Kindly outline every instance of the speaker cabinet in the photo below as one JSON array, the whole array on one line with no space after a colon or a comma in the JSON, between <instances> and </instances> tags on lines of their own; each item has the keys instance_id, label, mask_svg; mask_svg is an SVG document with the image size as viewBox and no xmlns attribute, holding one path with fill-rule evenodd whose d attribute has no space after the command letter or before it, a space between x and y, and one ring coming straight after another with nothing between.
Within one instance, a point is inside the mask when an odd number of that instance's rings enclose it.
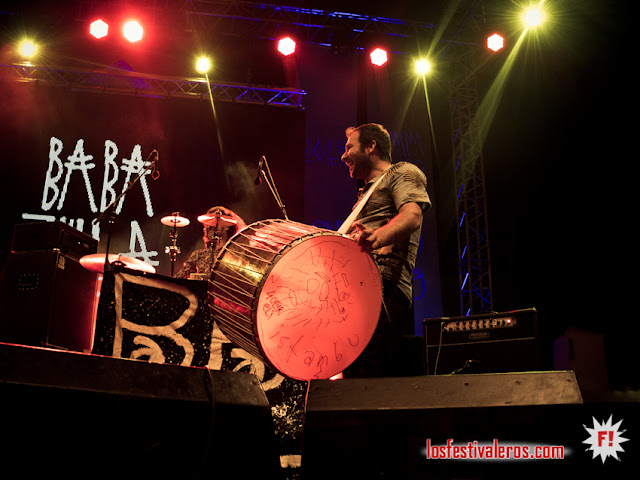
<instances>
[{"instance_id":1,"label":"speaker cabinet","mask_svg":"<svg viewBox=\"0 0 640 480\"><path fill-rule=\"evenodd\" d=\"M607 370L607 365L605 351L604 338L602 334L575 327L570 327L563 336L556 339L554 343L554 369L563 370L569 369L574 371L580 383L583 396L590 399L597 399L606 395L610 391Z\"/></svg>"},{"instance_id":2,"label":"speaker cabinet","mask_svg":"<svg viewBox=\"0 0 640 480\"><path fill-rule=\"evenodd\" d=\"M42 250L26 252L15 252L9 257L5 273L3 292L4 299L0 327L0 341L34 346L52 346L81 352L91 350L95 320L93 316L97 274L82 267L77 260L56 250Z\"/></svg>"},{"instance_id":3,"label":"speaker cabinet","mask_svg":"<svg viewBox=\"0 0 640 480\"><path fill-rule=\"evenodd\" d=\"M250 374L112 358L43 348L0 344L0 396L2 403L0 418L3 439L1 471L7 475L20 472L20 478L49 478L57 475L68 479L105 478L189 479L194 480L215 478L276 480L280 470L278 451L269 404L257 378Z\"/></svg>"},{"instance_id":4,"label":"speaker cabinet","mask_svg":"<svg viewBox=\"0 0 640 480\"><path fill-rule=\"evenodd\" d=\"M532 478L525 474L549 472L574 472L580 461L589 461L591 456L580 442L588 436L582 424L590 424L590 415L584 415L582 397L573 371L511 374L493 374L312 381L309 388L303 436L302 479L394 478L411 479L438 478ZM459 445L492 443L566 446L572 453L561 460L496 462L426 458L427 445L447 445L448 439Z\"/></svg>"}]
</instances>

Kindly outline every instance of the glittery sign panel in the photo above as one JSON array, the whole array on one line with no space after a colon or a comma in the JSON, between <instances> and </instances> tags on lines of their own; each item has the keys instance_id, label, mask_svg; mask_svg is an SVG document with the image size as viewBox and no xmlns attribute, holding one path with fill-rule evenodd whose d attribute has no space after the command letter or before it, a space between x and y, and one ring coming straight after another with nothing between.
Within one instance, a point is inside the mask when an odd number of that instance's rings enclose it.
<instances>
[{"instance_id":1,"label":"glittery sign panel","mask_svg":"<svg viewBox=\"0 0 640 480\"><path fill-rule=\"evenodd\" d=\"M177 282L165 277L118 272L113 277L112 282L105 276L101 297L94 349L94 353L117 357L147 360L154 363L167 363L186 366L202 366L208 364L213 320L199 309L201 284L189 288L186 281ZM110 300L108 291L111 287L113 292ZM106 313L106 319L99 314Z\"/></svg>"}]
</instances>

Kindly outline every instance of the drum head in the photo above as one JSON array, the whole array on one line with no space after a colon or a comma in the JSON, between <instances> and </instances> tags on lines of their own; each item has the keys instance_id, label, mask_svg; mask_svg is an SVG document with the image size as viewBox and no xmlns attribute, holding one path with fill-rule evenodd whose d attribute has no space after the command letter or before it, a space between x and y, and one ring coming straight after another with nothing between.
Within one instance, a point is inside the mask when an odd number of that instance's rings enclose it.
<instances>
[{"instance_id":1,"label":"drum head","mask_svg":"<svg viewBox=\"0 0 640 480\"><path fill-rule=\"evenodd\" d=\"M339 235L318 235L304 238L288 250L275 264L268 274L259 295L255 317L255 328L264 354L270 363L280 372L292 378L302 380L325 379L343 371L361 354L373 335L381 311L382 293L380 274L370 255L363 252L352 239Z\"/></svg>"}]
</instances>

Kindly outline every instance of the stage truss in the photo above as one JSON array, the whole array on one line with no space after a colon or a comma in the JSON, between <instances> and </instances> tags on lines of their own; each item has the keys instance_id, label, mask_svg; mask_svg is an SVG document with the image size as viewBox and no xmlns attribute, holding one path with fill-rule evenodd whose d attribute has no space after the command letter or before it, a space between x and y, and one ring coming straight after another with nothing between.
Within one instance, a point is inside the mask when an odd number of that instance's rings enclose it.
<instances>
[{"instance_id":1,"label":"stage truss","mask_svg":"<svg viewBox=\"0 0 640 480\"><path fill-rule=\"evenodd\" d=\"M32 82L65 87L75 91L89 91L93 92L162 98L176 97L208 100L209 96L215 101L219 101L287 107L302 108L302 99L306 92L300 90L248 85L215 83L208 84L206 79L185 79L155 76L137 73L43 67L29 64L0 65L0 78L17 81Z\"/></svg>"},{"instance_id":2,"label":"stage truss","mask_svg":"<svg viewBox=\"0 0 640 480\"><path fill-rule=\"evenodd\" d=\"M247 36L272 40L280 33L285 32L295 35L298 40L304 43L330 47L337 49L362 49L368 46L373 38L385 40L391 50L397 53L406 53L409 48L415 47L415 38L432 36L434 25L426 22L412 21L343 12L335 12L318 9L262 4L240 1L218 0L192 0L183 3L183 12L186 16L186 24L191 28L206 32L214 32L218 35Z\"/></svg>"},{"instance_id":3,"label":"stage truss","mask_svg":"<svg viewBox=\"0 0 640 480\"><path fill-rule=\"evenodd\" d=\"M451 132L451 155L454 172L457 224L460 315L470 315L494 311L491 272L490 249L482 148L483 140L476 117L478 102L476 75L479 46L475 46L469 41L484 23L481 0L471 0L463 4L466 8L457 18L455 38L461 41L448 43L447 56L451 70L449 89Z\"/></svg>"}]
</instances>

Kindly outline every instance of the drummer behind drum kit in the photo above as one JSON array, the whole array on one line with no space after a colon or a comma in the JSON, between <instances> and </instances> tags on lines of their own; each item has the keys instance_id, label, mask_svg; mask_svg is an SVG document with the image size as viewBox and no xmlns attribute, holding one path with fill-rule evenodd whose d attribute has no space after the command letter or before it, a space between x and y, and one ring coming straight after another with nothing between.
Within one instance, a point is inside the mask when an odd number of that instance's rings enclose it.
<instances>
[{"instance_id":1,"label":"drummer behind drum kit","mask_svg":"<svg viewBox=\"0 0 640 480\"><path fill-rule=\"evenodd\" d=\"M134 270L150 273L156 273L155 268L147 263L137 259L118 254L93 254L86 255L80 259L81 265L91 271L98 273L104 273L105 264L109 264ZM165 247L165 253L169 254L171 265L171 277L174 277L174 265L181 250L177 243L178 236L177 229L190 225L190 220L184 217L180 216L179 212L175 212L170 216L165 216L160 220L163 225L172 227L170 233L171 245ZM237 224L236 220L230 217L225 217L221 213L217 212L212 215L202 215L198 217L198 221L204 225L213 226L215 230L214 240L218 242L221 238L217 235L222 228Z\"/></svg>"}]
</instances>

